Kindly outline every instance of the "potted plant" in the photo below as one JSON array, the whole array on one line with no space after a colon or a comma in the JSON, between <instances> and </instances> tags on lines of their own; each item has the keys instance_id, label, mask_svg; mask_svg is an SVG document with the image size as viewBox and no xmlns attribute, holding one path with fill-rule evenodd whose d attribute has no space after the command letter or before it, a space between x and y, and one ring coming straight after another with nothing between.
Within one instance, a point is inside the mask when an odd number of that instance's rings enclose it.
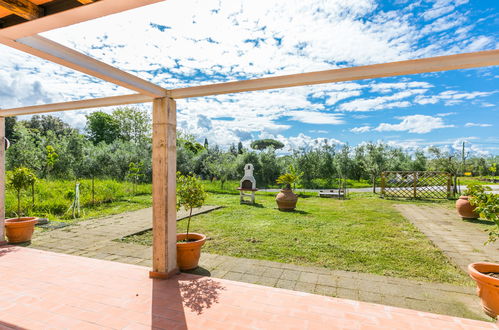
<instances>
[{"instance_id":1,"label":"potted plant","mask_svg":"<svg viewBox=\"0 0 499 330\"><path fill-rule=\"evenodd\" d=\"M499 264L484 262L478 262L468 265L468 272L472 279L476 280L477 286L477 293L481 300L482 307L486 314L494 318L499 314ZM475 207L475 211L479 213L482 218L493 221L496 225L495 230L489 231L489 239L487 243L495 241L499 235L499 195L490 193L481 193L471 198L470 202Z\"/></svg>"},{"instance_id":2,"label":"potted plant","mask_svg":"<svg viewBox=\"0 0 499 330\"><path fill-rule=\"evenodd\" d=\"M469 199L480 194L484 193L485 190L490 190L489 186L484 186L476 184L470 184L456 202L456 209L459 215L464 219L475 219L479 218L479 214L474 211L475 207L471 205Z\"/></svg>"},{"instance_id":3,"label":"potted plant","mask_svg":"<svg viewBox=\"0 0 499 330\"><path fill-rule=\"evenodd\" d=\"M286 211L290 211L295 209L297 204L298 196L292 192L291 186L299 180L303 173L297 174L293 166L289 166L289 172L288 172L278 177L276 183L280 184L285 186L281 190L276 197L276 201L279 210Z\"/></svg>"},{"instance_id":4,"label":"potted plant","mask_svg":"<svg viewBox=\"0 0 499 330\"><path fill-rule=\"evenodd\" d=\"M10 218L5 220L5 229L7 238L10 243L20 243L30 241L34 231L34 227L38 219L35 217L21 217L21 192L31 187L35 183L37 179L34 173L29 169L24 167L20 167L8 174L8 184L16 191L17 203L17 218Z\"/></svg>"},{"instance_id":5,"label":"potted plant","mask_svg":"<svg viewBox=\"0 0 499 330\"><path fill-rule=\"evenodd\" d=\"M177 211L182 207L189 212L187 224L186 233L177 233L177 263L180 270L188 270L196 268L198 264L202 247L206 240L206 236L202 234L189 232L193 208L201 207L204 203L206 198L206 194L200 180L191 175L182 175L177 172Z\"/></svg>"}]
</instances>

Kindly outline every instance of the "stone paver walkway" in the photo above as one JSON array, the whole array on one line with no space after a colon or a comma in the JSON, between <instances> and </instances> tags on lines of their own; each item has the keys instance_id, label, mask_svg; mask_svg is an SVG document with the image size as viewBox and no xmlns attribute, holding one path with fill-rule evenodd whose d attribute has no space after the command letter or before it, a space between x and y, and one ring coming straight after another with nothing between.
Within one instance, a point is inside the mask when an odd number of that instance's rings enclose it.
<instances>
[{"instance_id":1,"label":"stone paver walkway","mask_svg":"<svg viewBox=\"0 0 499 330\"><path fill-rule=\"evenodd\" d=\"M498 244L493 244L483 245L488 239L488 235L479 224L470 223L461 219L455 211L441 207L433 206L425 206L409 204L399 204L394 206L422 232L458 266L466 273L468 264L475 262L484 261L499 263L499 248Z\"/></svg>"},{"instance_id":2,"label":"stone paver walkway","mask_svg":"<svg viewBox=\"0 0 499 330\"><path fill-rule=\"evenodd\" d=\"M353 272L329 270L324 268L300 266L269 261L240 258L202 253L200 267L193 273L219 278L305 292L382 304L462 317L485 319L482 315L474 288L443 284L439 284ZM36 234L30 247L64 253L151 267L151 248L141 245L118 242L113 240L150 228L151 210L146 209L103 218L84 221L73 226ZM213 208L207 208L199 211L207 212Z\"/></svg>"},{"instance_id":3,"label":"stone paver walkway","mask_svg":"<svg viewBox=\"0 0 499 330\"><path fill-rule=\"evenodd\" d=\"M151 251L150 247L142 246L135 246L131 248L126 244L114 241L116 240L135 233L144 231L152 228L152 207L140 210L128 212L116 215L82 221L70 226L55 230L43 232L37 232L33 237L30 247L57 252L107 260L114 260L122 262L149 266L149 262L151 258ZM204 206L193 210L193 215L205 213L220 208L220 206ZM182 210L177 213L177 219L180 220L189 216L186 211Z\"/></svg>"}]
</instances>

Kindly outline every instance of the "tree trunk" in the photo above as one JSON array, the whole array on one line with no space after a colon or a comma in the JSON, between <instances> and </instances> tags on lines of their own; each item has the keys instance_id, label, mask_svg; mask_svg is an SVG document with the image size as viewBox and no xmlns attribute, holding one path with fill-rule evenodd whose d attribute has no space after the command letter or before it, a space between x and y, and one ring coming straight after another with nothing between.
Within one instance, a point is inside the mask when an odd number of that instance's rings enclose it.
<instances>
[{"instance_id":1,"label":"tree trunk","mask_svg":"<svg viewBox=\"0 0 499 330\"><path fill-rule=\"evenodd\" d=\"M376 193L376 178L374 174L372 177L373 191L373 193Z\"/></svg>"},{"instance_id":2,"label":"tree trunk","mask_svg":"<svg viewBox=\"0 0 499 330\"><path fill-rule=\"evenodd\" d=\"M188 243L189 239L189 231L190 223L192 215L192 208L191 206L190 211L187 225L186 234L186 240Z\"/></svg>"}]
</instances>

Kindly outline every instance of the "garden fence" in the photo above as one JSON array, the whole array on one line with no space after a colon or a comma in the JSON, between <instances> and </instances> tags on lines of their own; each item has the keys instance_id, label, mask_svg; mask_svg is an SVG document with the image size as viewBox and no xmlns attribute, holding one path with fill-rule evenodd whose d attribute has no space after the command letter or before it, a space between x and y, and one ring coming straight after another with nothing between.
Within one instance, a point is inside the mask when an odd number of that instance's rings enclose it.
<instances>
[{"instance_id":1,"label":"garden fence","mask_svg":"<svg viewBox=\"0 0 499 330\"><path fill-rule=\"evenodd\" d=\"M450 173L443 172L421 171L387 171L382 173L381 178L381 196L384 197L409 198L415 199L424 198L447 199L453 197L452 176Z\"/></svg>"}]
</instances>

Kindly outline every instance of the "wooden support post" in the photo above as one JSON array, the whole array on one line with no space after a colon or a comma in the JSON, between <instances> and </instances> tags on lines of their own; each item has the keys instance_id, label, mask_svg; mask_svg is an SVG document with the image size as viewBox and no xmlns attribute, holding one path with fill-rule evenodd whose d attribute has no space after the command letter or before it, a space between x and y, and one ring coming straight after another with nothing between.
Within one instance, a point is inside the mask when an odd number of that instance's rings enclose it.
<instances>
[{"instance_id":1,"label":"wooden support post","mask_svg":"<svg viewBox=\"0 0 499 330\"><path fill-rule=\"evenodd\" d=\"M447 198L450 199L451 197L451 188L452 174L448 173L447 174Z\"/></svg>"},{"instance_id":2,"label":"wooden support post","mask_svg":"<svg viewBox=\"0 0 499 330\"><path fill-rule=\"evenodd\" d=\"M385 196L385 192L386 180L385 172L382 172L381 175L381 197L384 197Z\"/></svg>"},{"instance_id":3,"label":"wooden support post","mask_svg":"<svg viewBox=\"0 0 499 330\"><path fill-rule=\"evenodd\" d=\"M4 244L5 242L4 236L5 232L4 224L5 214L5 118L0 116L0 144L1 142L0 149L0 245Z\"/></svg>"},{"instance_id":4,"label":"wooden support post","mask_svg":"<svg viewBox=\"0 0 499 330\"><path fill-rule=\"evenodd\" d=\"M156 98L153 102L153 144L152 157L153 179L152 187L153 205L153 266L149 276L152 278L167 278L178 273L176 246L176 104L174 99L166 98Z\"/></svg>"},{"instance_id":5,"label":"wooden support post","mask_svg":"<svg viewBox=\"0 0 499 330\"><path fill-rule=\"evenodd\" d=\"M418 177L418 172L413 172L413 198L416 199L417 197L417 193Z\"/></svg>"}]
</instances>

